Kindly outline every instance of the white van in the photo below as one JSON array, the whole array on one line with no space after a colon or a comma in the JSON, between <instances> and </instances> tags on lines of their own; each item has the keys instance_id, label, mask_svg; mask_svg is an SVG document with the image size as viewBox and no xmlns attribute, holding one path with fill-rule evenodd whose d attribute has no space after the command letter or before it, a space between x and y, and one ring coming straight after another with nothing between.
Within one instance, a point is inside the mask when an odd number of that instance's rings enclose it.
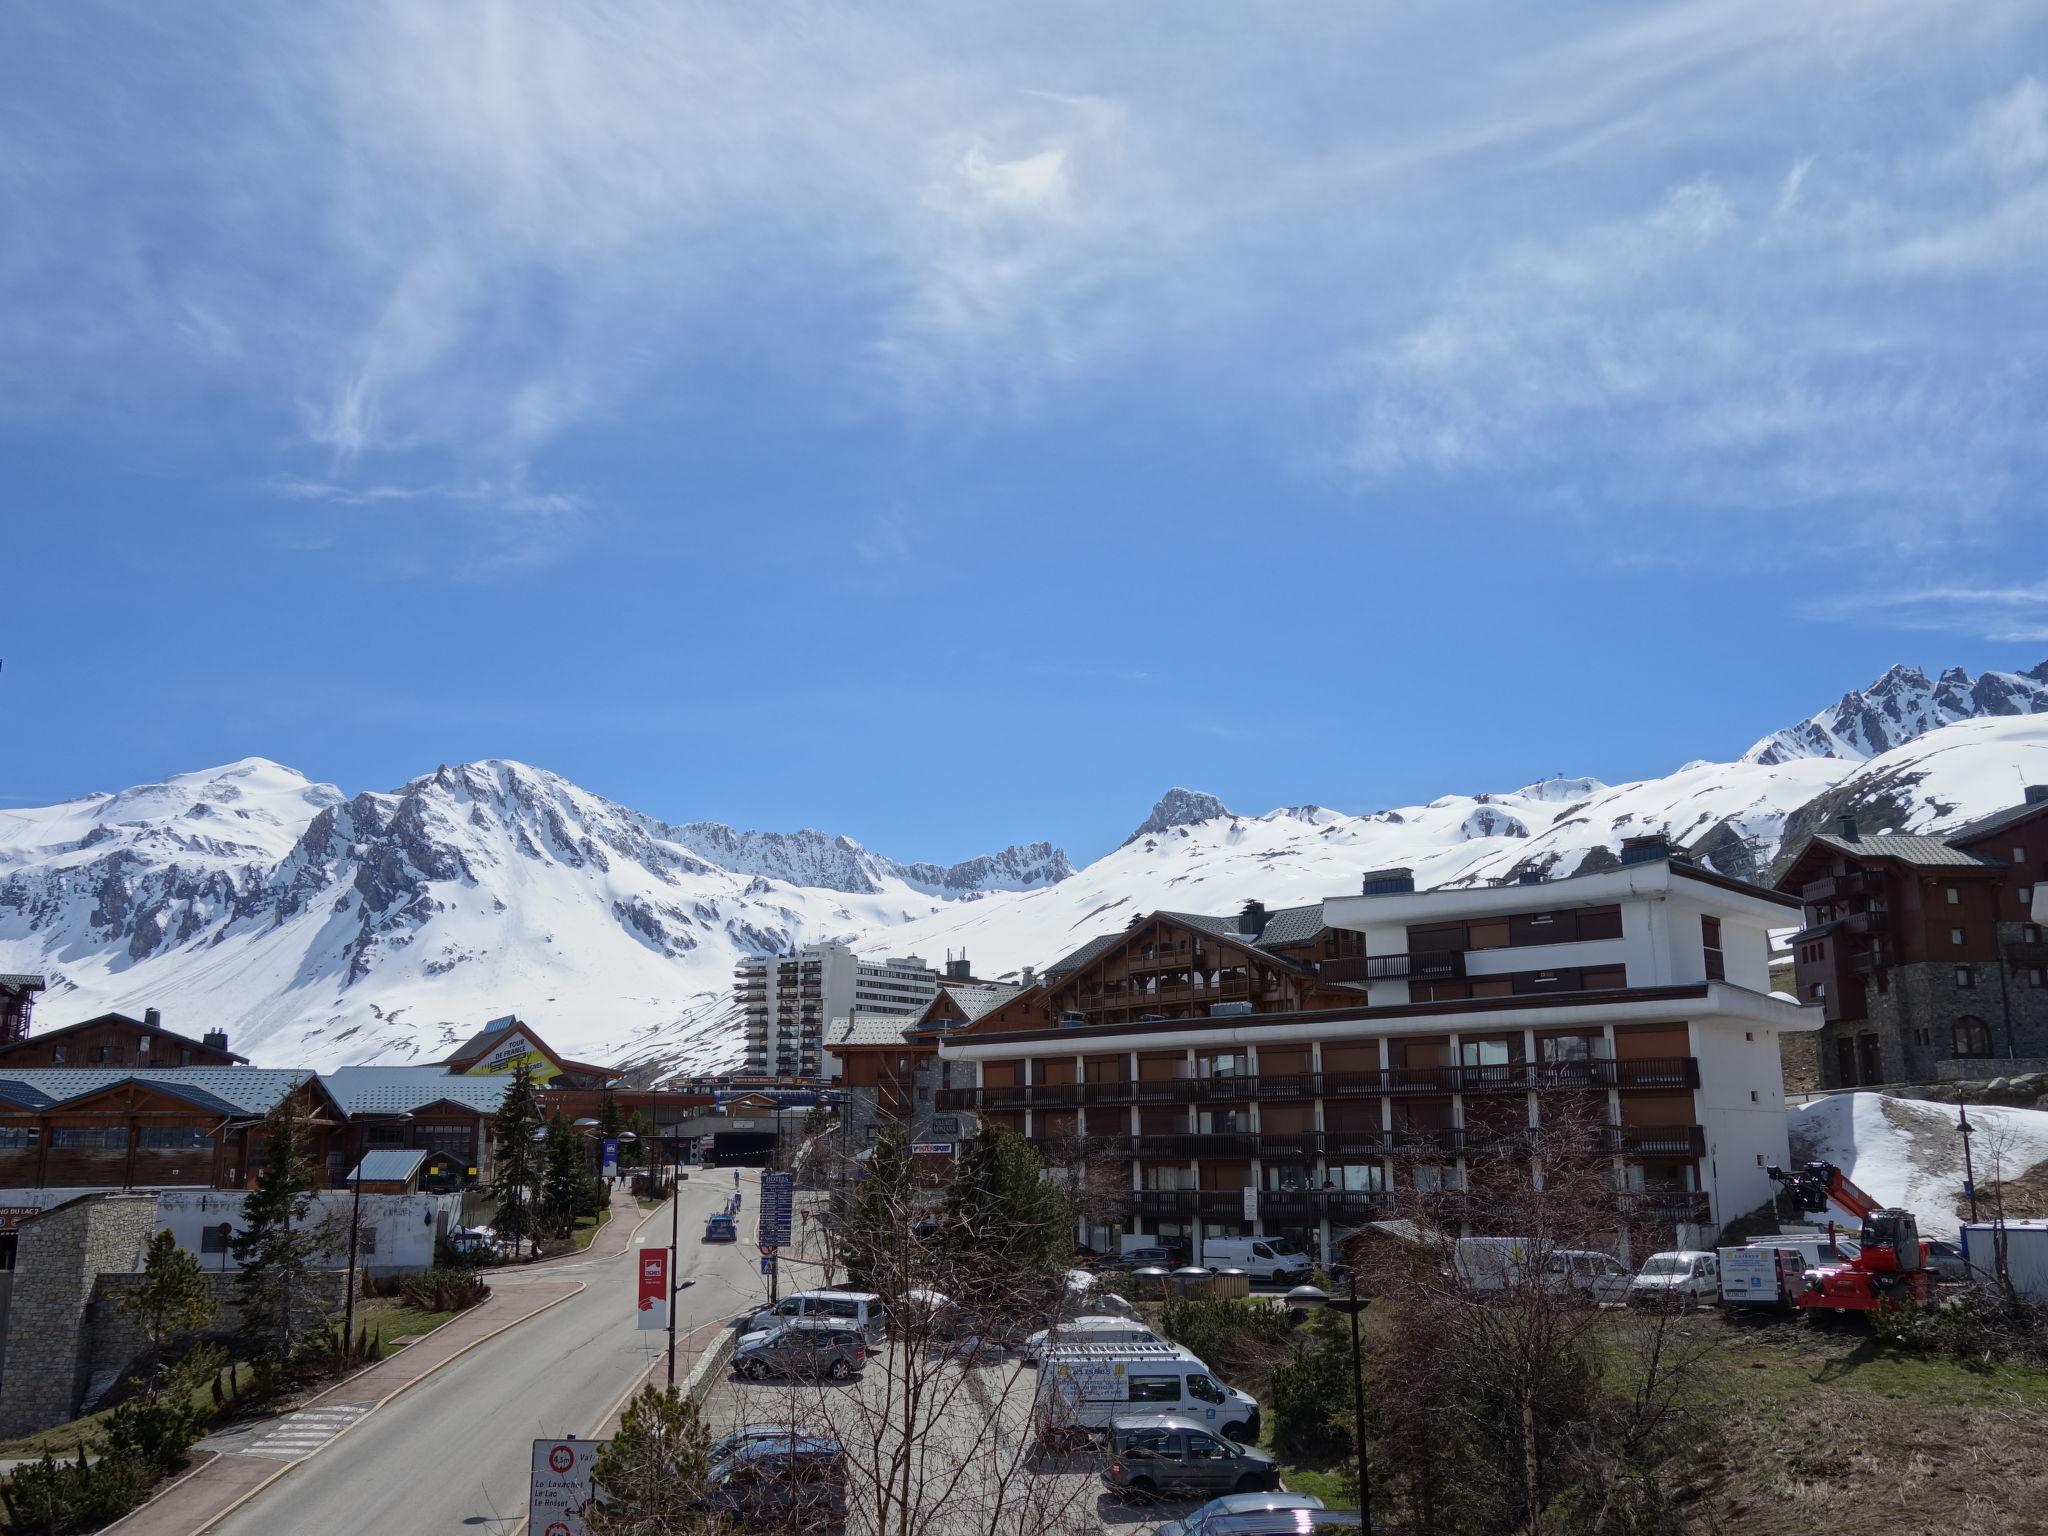
<instances>
[{"instance_id":1,"label":"white van","mask_svg":"<svg viewBox=\"0 0 2048 1536\"><path fill-rule=\"evenodd\" d=\"M1721 1303L1731 1307L1773 1307L1791 1310L1804 1286L1804 1271L1825 1264L1837 1264L1859 1252L1859 1244L1845 1235L1831 1240L1828 1236L1799 1234L1758 1238L1748 1245L1718 1249Z\"/></svg>"},{"instance_id":2,"label":"white van","mask_svg":"<svg viewBox=\"0 0 2048 1536\"><path fill-rule=\"evenodd\" d=\"M743 1335L766 1331L796 1320L831 1320L858 1328L871 1343L878 1343L886 1335L887 1313L878 1294L844 1291L807 1291L784 1297L772 1307L754 1314L743 1331Z\"/></svg>"},{"instance_id":3,"label":"white van","mask_svg":"<svg viewBox=\"0 0 2048 1536\"><path fill-rule=\"evenodd\" d=\"M1033 1410L1048 1430L1106 1430L1113 1421L1137 1413L1170 1413L1192 1416L1239 1443L1257 1443L1261 1413L1257 1400L1220 1382L1192 1353L1169 1344L1061 1345L1049 1349L1042 1358Z\"/></svg>"},{"instance_id":4,"label":"white van","mask_svg":"<svg viewBox=\"0 0 2048 1536\"><path fill-rule=\"evenodd\" d=\"M1718 1300L1720 1293L1719 1262L1716 1254L1704 1251L1678 1250L1658 1253L1651 1256L1631 1283L1626 1300L1632 1306L1673 1306L1689 1308Z\"/></svg>"},{"instance_id":5,"label":"white van","mask_svg":"<svg viewBox=\"0 0 2048 1536\"><path fill-rule=\"evenodd\" d=\"M1244 1270L1251 1280L1298 1284L1307 1281L1313 1267L1311 1258L1290 1239L1278 1236L1244 1238L1207 1238L1201 1247L1203 1265L1209 1269L1236 1268Z\"/></svg>"},{"instance_id":6,"label":"white van","mask_svg":"<svg viewBox=\"0 0 2048 1536\"><path fill-rule=\"evenodd\" d=\"M1048 1349L1069 1345L1165 1344L1164 1340L1137 1319L1112 1316L1081 1316L1029 1335L1020 1349L1026 1363L1035 1365Z\"/></svg>"}]
</instances>

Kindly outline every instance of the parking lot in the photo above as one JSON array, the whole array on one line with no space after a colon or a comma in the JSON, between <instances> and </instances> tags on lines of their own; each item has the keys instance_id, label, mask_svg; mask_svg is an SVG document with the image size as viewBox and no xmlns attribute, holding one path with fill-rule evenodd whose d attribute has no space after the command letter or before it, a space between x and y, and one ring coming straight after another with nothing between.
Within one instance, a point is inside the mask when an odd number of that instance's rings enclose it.
<instances>
[{"instance_id":1,"label":"parking lot","mask_svg":"<svg viewBox=\"0 0 2048 1536\"><path fill-rule=\"evenodd\" d=\"M1193 1509L1198 1501L1128 1504L1111 1495L1100 1479L1100 1453L1082 1453L1051 1460L1037 1455L1033 1404L1038 1373L1012 1355L991 1356L976 1363L909 1350L892 1341L871 1352L861 1373L845 1383L814 1381L748 1382L728 1373L706 1397L705 1416L714 1437L744 1424L784 1424L800 1434L830 1435L847 1449L850 1536L879 1536L908 1507L911 1529L935 1536L1082 1536L1109 1531L1141 1536L1163 1520Z\"/></svg>"}]
</instances>

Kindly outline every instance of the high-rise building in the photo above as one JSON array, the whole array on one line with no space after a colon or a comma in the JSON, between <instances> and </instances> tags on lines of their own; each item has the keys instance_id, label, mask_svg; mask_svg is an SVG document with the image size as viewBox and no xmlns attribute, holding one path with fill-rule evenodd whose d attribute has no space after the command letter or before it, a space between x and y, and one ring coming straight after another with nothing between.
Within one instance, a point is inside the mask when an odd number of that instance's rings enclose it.
<instances>
[{"instance_id":1,"label":"high-rise building","mask_svg":"<svg viewBox=\"0 0 2048 1536\"><path fill-rule=\"evenodd\" d=\"M911 1019L921 1013L938 991L939 973L917 956L864 962L845 944L831 943L803 947L795 955L744 958L735 969L735 995L745 1014L747 1072L751 1074L784 1077L837 1076L839 1062L826 1056L822 1047L828 1022L858 1013Z\"/></svg>"}]
</instances>

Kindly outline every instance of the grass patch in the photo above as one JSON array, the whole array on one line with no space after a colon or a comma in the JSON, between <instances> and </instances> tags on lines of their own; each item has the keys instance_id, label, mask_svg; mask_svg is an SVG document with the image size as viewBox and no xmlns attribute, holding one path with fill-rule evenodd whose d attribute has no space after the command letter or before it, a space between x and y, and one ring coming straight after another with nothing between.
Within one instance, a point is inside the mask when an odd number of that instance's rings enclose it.
<instances>
[{"instance_id":1,"label":"grass patch","mask_svg":"<svg viewBox=\"0 0 2048 1536\"><path fill-rule=\"evenodd\" d=\"M635 1197L637 1206L644 1211L652 1211L661 1208L667 1201L663 1198L652 1197L643 1195Z\"/></svg>"},{"instance_id":2,"label":"grass patch","mask_svg":"<svg viewBox=\"0 0 2048 1536\"><path fill-rule=\"evenodd\" d=\"M407 1306L396 1298L365 1298L357 1301L356 1326L359 1331L366 1326L381 1339L380 1358L387 1358L401 1347L395 1340L416 1337L430 1332L461 1314L456 1311L426 1312Z\"/></svg>"},{"instance_id":3,"label":"grass patch","mask_svg":"<svg viewBox=\"0 0 2048 1536\"><path fill-rule=\"evenodd\" d=\"M579 1252L587 1249L599 1231L612 1218L609 1206L595 1218L579 1217L571 1238L573 1250Z\"/></svg>"},{"instance_id":4,"label":"grass patch","mask_svg":"<svg viewBox=\"0 0 2048 1536\"><path fill-rule=\"evenodd\" d=\"M13 1460L35 1459L47 1454L61 1458L75 1458L80 1449L96 1438L113 1409L109 1408L23 1436L0 1442L0 1459ZM238 1362L234 1367L236 1389L247 1391L254 1379L253 1368ZM193 1402L210 1410L213 1402L210 1387L194 1391Z\"/></svg>"}]
</instances>

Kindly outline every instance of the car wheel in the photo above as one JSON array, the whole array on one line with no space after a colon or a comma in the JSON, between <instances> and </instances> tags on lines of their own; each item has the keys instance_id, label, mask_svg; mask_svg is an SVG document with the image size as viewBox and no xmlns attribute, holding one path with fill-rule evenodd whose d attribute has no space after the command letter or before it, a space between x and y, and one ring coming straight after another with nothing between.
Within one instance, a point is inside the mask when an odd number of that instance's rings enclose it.
<instances>
[{"instance_id":1,"label":"car wheel","mask_svg":"<svg viewBox=\"0 0 2048 1536\"><path fill-rule=\"evenodd\" d=\"M737 1366L738 1374L749 1381L759 1381L765 1373L759 1361L751 1359L742 1359Z\"/></svg>"},{"instance_id":2,"label":"car wheel","mask_svg":"<svg viewBox=\"0 0 2048 1536\"><path fill-rule=\"evenodd\" d=\"M1156 1483L1151 1479L1142 1477L1133 1480L1127 1487L1127 1493L1132 1503L1152 1503L1157 1497L1158 1491Z\"/></svg>"},{"instance_id":3,"label":"car wheel","mask_svg":"<svg viewBox=\"0 0 2048 1536\"><path fill-rule=\"evenodd\" d=\"M834 1381L845 1381L850 1373L848 1363L843 1359L835 1358L828 1367L828 1377Z\"/></svg>"},{"instance_id":4,"label":"car wheel","mask_svg":"<svg viewBox=\"0 0 2048 1536\"><path fill-rule=\"evenodd\" d=\"M1241 1444L1246 1443L1252 1438L1249 1425L1242 1421L1234 1421L1223 1426L1223 1433L1226 1438Z\"/></svg>"}]
</instances>

